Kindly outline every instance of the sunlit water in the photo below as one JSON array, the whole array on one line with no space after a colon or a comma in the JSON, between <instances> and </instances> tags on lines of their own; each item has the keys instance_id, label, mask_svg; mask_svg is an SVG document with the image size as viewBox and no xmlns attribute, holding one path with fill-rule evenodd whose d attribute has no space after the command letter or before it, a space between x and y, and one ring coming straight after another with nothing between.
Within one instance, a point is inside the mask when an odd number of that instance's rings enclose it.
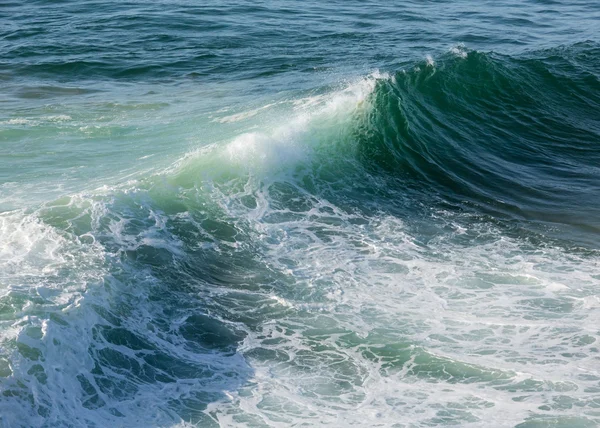
<instances>
[{"instance_id":1,"label":"sunlit water","mask_svg":"<svg viewBox=\"0 0 600 428\"><path fill-rule=\"evenodd\" d=\"M594 427L600 423L600 8L598 1L453 2L439 0L390 5L379 2L157 2L4 2L0 12L0 424L7 427L288 426L353 426Z\"/></svg>"}]
</instances>

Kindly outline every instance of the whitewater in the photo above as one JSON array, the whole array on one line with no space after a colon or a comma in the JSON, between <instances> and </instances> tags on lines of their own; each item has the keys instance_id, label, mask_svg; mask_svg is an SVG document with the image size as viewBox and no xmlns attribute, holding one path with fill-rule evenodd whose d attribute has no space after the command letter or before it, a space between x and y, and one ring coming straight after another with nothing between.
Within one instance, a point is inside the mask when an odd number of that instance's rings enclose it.
<instances>
[{"instance_id":1,"label":"whitewater","mask_svg":"<svg viewBox=\"0 0 600 428\"><path fill-rule=\"evenodd\" d=\"M8 3L9 19L1 18L0 126L0 424L6 427L378 426L387 427L594 427L600 423L600 80L599 7L593 2L508 2L475 6L467 1L398 5L257 3L126 3L104 16L89 2L57 4L41 1L39 14L31 15L23 2Z\"/></svg>"}]
</instances>

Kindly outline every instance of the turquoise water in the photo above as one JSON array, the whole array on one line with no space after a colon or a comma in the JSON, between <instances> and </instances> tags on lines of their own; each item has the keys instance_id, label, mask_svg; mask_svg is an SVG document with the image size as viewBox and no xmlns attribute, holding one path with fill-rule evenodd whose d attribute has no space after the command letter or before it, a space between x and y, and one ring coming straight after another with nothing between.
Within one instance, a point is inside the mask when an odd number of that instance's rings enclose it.
<instances>
[{"instance_id":1,"label":"turquoise water","mask_svg":"<svg viewBox=\"0 0 600 428\"><path fill-rule=\"evenodd\" d=\"M0 6L0 425L5 427L350 426L595 427L600 421L600 4L595 1L438 1L392 5L381 2L204 2L9 1Z\"/></svg>"}]
</instances>

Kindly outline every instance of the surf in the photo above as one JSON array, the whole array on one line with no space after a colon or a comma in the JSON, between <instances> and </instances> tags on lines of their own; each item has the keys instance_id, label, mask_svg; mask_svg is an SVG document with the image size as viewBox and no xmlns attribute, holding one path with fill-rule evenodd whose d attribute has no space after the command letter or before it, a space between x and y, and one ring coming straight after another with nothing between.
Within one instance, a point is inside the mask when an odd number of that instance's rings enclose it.
<instances>
[{"instance_id":1,"label":"surf","mask_svg":"<svg viewBox=\"0 0 600 428\"><path fill-rule=\"evenodd\" d=\"M551 418L563 424L593 424L596 352L598 239L593 184L597 178L597 78L596 45L592 42L510 56L455 47L438 56L412 61L393 71L372 73L290 95L286 93L247 108L202 111L198 120L208 130L197 147L177 146L177 154L159 167L134 169L118 179L0 213L0 267L2 271L0 381L2 422L8 425L233 425L406 423L435 425L462 424L481 425L490 420L505 420L507 425L543 423ZM577 215L566 215L564 200L578 205ZM41 126L70 126L71 116Z\"/></svg>"}]
</instances>

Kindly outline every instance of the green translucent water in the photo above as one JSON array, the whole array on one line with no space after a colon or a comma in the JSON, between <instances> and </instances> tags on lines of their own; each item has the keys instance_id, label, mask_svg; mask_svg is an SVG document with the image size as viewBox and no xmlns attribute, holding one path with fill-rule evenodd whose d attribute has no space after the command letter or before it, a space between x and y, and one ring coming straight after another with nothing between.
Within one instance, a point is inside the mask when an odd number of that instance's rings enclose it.
<instances>
[{"instance_id":1,"label":"green translucent water","mask_svg":"<svg viewBox=\"0 0 600 428\"><path fill-rule=\"evenodd\" d=\"M599 326L600 316L600 83L599 6L594 2L433 2L390 5L374 2L295 3L286 1L190 3L16 2L2 6L0 33L0 425L8 427L198 426L593 427L600 421Z\"/></svg>"}]
</instances>

